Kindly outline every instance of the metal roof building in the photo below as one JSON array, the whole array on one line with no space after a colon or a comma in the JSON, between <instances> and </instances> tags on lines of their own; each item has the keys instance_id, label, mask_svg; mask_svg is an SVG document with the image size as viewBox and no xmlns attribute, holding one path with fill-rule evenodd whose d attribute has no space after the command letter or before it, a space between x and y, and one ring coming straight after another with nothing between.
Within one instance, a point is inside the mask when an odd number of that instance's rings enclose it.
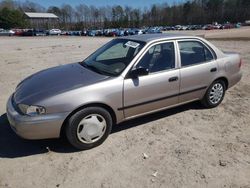
<instances>
[{"instance_id":1,"label":"metal roof building","mask_svg":"<svg viewBox=\"0 0 250 188\"><path fill-rule=\"evenodd\" d=\"M52 13L46 13L28 12L24 12L24 16L27 21L29 21L31 27L35 28L39 28L48 29L57 27L58 25L59 17Z\"/></svg>"},{"instance_id":2,"label":"metal roof building","mask_svg":"<svg viewBox=\"0 0 250 188\"><path fill-rule=\"evenodd\" d=\"M54 15L56 14L50 13L43 13L29 12L24 12L24 13L27 17L32 19L33 17L33 19L36 18L43 18L47 19L45 18L50 19L48 18L54 19L52 18L58 19L58 16Z\"/></svg>"}]
</instances>

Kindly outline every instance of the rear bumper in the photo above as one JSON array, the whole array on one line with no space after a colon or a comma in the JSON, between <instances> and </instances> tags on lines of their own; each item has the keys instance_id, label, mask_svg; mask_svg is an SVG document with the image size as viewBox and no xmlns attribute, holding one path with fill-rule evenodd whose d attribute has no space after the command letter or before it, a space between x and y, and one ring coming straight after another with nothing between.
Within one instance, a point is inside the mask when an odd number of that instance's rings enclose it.
<instances>
[{"instance_id":1,"label":"rear bumper","mask_svg":"<svg viewBox=\"0 0 250 188\"><path fill-rule=\"evenodd\" d=\"M8 119L11 127L16 133L18 135L23 138L28 139L39 139L56 138L60 137L60 133L61 127L64 121L68 114L69 113L65 113L49 114L36 116L30 117L32 116L23 115L19 114L15 108L12 102L12 96L8 99L6 110Z\"/></svg>"},{"instance_id":2,"label":"rear bumper","mask_svg":"<svg viewBox=\"0 0 250 188\"><path fill-rule=\"evenodd\" d=\"M242 71L239 71L238 73L231 75L230 74L230 78L228 88L232 87L233 86L241 80L242 76Z\"/></svg>"}]
</instances>

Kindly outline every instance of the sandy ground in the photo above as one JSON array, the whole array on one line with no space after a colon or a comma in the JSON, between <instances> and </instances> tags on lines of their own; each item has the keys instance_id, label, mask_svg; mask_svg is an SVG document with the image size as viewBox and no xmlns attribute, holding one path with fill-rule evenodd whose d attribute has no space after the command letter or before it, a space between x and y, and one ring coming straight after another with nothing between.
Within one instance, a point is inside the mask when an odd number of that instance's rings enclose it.
<instances>
[{"instance_id":1,"label":"sandy ground","mask_svg":"<svg viewBox=\"0 0 250 188\"><path fill-rule=\"evenodd\" d=\"M250 48L249 41L212 41L215 45L224 50L235 51L241 54L244 62L243 71L244 75L241 82L226 93L225 99L219 107L212 109L204 109L195 103L172 109L127 122L115 127L113 132L105 142L100 146L91 150L77 152L62 139L35 141L28 141L21 139L14 134L10 128L5 113L5 106L7 99L21 80L31 74L46 68L74 62L81 60L101 45L111 39L108 38L64 37L12 38L0 38L0 168L0 187L26 188L31 187L155 187L236 187L250 187L250 67ZM148 158L143 159L143 153L147 154Z\"/></svg>"}]
</instances>

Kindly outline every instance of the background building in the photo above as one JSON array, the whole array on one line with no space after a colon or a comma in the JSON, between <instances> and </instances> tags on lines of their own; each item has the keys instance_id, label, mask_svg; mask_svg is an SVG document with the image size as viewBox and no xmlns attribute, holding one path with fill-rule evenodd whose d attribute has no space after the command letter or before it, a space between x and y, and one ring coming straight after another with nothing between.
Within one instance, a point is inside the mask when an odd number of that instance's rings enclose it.
<instances>
[{"instance_id":1,"label":"background building","mask_svg":"<svg viewBox=\"0 0 250 188\"><path fill-rule=\"evenodd\" d=\"M59 17L52 13L40 13L28 12L24 12L24 16L26 20L30 23L30 27L35 28L49 29L56 28L59 26Z\"/></svg>"}]
</instances>

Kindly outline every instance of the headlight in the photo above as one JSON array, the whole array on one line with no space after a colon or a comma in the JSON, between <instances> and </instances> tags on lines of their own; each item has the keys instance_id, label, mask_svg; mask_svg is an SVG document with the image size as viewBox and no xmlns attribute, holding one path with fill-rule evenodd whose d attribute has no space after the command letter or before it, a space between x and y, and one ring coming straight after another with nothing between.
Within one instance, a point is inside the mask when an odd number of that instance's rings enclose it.
<instances>
[{"instance_id":1,"label":"headlight","mask_svg":"<svg viewBox=\"0 0 250 188\"><path fill-rule=\"evenodd\" d=\"M18 107L22 113L28 115L32 116L37 115L44 114L46 113L46 109L44 107L40 106L35 106L23 104L19 104Z\"/></svg>"}]
</instances>

